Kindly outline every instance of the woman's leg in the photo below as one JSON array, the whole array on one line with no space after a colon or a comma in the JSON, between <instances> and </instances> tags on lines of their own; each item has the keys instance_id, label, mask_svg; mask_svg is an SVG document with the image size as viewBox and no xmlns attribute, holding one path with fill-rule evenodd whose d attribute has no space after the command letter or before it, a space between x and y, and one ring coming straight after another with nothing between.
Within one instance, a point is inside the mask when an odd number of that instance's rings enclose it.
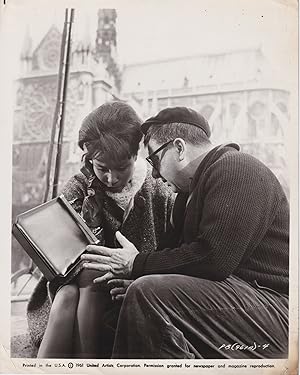
<instances>
[{"instance_id":1,"label":"woman's leg","mask_svg":"<svg viewBox=\"0 0 300 375\"><path fill-rule=\"evenodd\" d=\"M73 284L62 286L61 288L57 293L53 302L50 313L48 324L37 355L38 358L72 358L72 349L74 324L79 298L79 291L77 286Z\"/></svg>"},{"instance_id":2,"label":"woman's leg","mask_svg":"<svg viewBox=\"0 0 300 375\"><path fill-rule=\"evenodd\" d=\"M108 287L105 285L96 285L91 282L97 275L93 271L83 270L77 280L80 295L79 300L77 314L77 321L75 325L74 336L74 356L78 358L110 358L113 346L115 330L120 304L117 302L112 302Z\"/></svg>"}]
</instances>

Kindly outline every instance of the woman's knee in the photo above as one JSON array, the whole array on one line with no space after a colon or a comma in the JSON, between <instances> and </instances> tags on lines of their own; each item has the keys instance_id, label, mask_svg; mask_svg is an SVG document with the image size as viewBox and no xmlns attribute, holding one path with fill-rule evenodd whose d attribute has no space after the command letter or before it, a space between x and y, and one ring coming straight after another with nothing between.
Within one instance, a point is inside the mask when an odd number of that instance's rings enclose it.
<instances>
[{"instance_id":1,"label":"woman's knee","mask_svg":"<svg viewBox=\"0 0 300 375\"><path fill-rule=\"evenodd\" d=\"M64 285L56 294L51 310L57 310L61 313L66 310L73 308L78 304L79 295L79 291L77 286L73 284L67 284L69 285Z\"/></svg>"}]
</instances>

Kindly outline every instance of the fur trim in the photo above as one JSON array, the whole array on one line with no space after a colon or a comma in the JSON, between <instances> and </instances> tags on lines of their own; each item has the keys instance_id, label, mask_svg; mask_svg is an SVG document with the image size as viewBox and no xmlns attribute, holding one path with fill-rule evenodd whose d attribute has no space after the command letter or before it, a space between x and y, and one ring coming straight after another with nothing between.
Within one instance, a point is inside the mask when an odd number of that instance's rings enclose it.
<instances>
[{"instance_id":1,"label":"fur trim","mask_svg":"<svg viewBox=\"0 0 300 375\"><path fill-rule=\"evenodd\" d=\"M146 178L147 170L146 160L140 157L138 157L135 163L135 167L132 178L128 184L124 187L122 191L118 193L106 192L107 195L113 199L118 205L120 207L125 211L130 204L136 194L141 188Z\"/></svg>"}]
</instances>

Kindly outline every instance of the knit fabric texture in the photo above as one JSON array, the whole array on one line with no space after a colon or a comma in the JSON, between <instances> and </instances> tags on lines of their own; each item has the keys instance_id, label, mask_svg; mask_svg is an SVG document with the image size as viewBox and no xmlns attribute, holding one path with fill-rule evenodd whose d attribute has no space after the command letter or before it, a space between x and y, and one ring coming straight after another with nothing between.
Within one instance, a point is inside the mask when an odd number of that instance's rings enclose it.
<instances>
[{"instance_id":1,"label":"knit fabric texture","mask_svg":"<svg viewBox=\"0 0 300 375\"><path fill-rule=\"evenodd\" d=\"M284 294L288 294L289 277L289 204L280 183L270 169L257 159L249 155L238 151L230 146L211 150L201 162L194 176L191 186L192 196L185 210L183 237L181 246L173 249L167 249L149 254L138 254L134 261L133 278L149 274L177 273L214 280L225 280L231 273L250 283L256 283Z\"/></svg>"},{"instance_id":2,"label":"knit fabric texture","mask_svg":"<svg viewBox=\"0 0 300 375\"><path fill-rule=\"evenodd\" d=\"M162 181L153 179L148 169L144 182L139 191L135 194L133 206L125 221L123 223L123 215L124 211L118 206L114 200L103 192L102 197L97 204L102 204L94 211L103 216L100 221L94 215L87 215L92 224L96 221L104 227L104 231L97 235L101 244L113 247L119 246L115 239L115 231L120 230L125 237L134 244L139 251L145 253L154 251L159 245L160 241L164 234L168 229L170 218L175 196L166 186ZM29 331L32 339L35 345L39 346L46 328L47 323L51 306L47 291L47 281L43 276L34 291L29 301L27 312ZM78 213L83 214L83 203L91 205L88 201L88 192L90 183L86 177L81 173L72 177L66 185L62 192L67 199ZM97 202L92 200L92 204L96 206Z\"/></svg>"}]
</instances>

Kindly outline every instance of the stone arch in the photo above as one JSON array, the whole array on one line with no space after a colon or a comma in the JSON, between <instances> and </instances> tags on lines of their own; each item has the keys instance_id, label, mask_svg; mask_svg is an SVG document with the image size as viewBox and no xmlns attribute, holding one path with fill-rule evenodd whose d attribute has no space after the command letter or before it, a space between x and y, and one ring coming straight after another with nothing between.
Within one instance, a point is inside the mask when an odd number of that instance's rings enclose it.
<instances>
[{"instance_id":1,"label":"stone arch","mask_svg":"<svg viewBox=\"0 0 300 375\"><path fill-rule=\"evenodd\" d=\"M208 120L209 120L214 111L214 107L210 104L207 104L205 105L201 108L200 113Z\"/></svg>"}]
</instances>

